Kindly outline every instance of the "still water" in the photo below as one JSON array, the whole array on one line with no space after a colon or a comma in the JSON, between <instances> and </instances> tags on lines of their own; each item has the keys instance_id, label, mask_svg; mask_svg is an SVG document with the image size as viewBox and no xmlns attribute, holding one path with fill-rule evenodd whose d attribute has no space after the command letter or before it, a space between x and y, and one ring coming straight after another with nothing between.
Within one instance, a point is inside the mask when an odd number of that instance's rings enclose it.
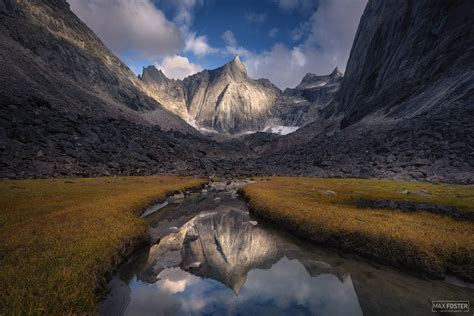
<instances>
[{"instance_id":1,"label":"still water","mask_svg":"<svg viewBox=\"0 0 474 316\"><path fill-rule=\"evenodd\" d=\"M292 237L251 217L244 202L237 198L236 188L241 184L234 181L231 185L216 182L204 192L172 197L168 201L148 210L145 217L154 243L151 247L137 251L131 259L109 283L110 292L102 304L102 310L105 315L318 315L432 315L431 300L469 300L474 303L474 290L471 285L456 281L457 285L442 281L424 280L392 269L367 262L361 258L321 248Z\"/></svg>"}]
</instances>

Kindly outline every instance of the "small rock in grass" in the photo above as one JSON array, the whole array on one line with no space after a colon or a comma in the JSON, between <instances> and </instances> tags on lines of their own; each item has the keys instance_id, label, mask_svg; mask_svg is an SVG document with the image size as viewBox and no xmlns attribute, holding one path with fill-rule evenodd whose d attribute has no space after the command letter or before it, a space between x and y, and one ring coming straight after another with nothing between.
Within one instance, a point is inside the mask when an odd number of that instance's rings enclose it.
<instances>
[{"instance_id":1,"label":"small rock in grass","mask_svg":"<svg viewBox=\"0 0 474 316\"><path fill-rule=\"evenodd\" d=\"M422 189L417 191L416 191L413 193L419 195L424 196L431 196L431 194L428 190Z\"/></svg>"},{"instance_id":2,"label":"small rock in grass","mask_svg":"<svg viewBox=\"0 0 474 316\"><path fill-rule=\"evenodd\" d=\"M253 226L257 226L258 222L256 221L249 221L249 223Z\"/></svg>"},{"instance_id":3,"label":"small rock in grass","mask_svg":"<svg viewBox=\"0 0 474 316\"><path fill-rule=\"evenodd\" d=\"M336 195L336 192L331 190L319 190L319 192L320 194L329 196L330 195Z\"/></svg>"}]
</instances>

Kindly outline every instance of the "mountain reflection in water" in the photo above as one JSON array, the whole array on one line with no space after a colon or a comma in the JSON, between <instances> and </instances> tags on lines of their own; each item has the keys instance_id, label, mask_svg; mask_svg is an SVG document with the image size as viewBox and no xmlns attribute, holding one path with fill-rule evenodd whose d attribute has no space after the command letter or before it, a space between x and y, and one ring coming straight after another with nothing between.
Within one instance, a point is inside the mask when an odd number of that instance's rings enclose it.
<instances>
[{"instance_id":1,"label":"mountain reflection in water","mask_svg":"<svg viewBox=\"0 0 474 316\"><path fill-rule=\"evenodd\" d=\"M157 242L149 248L137 252L112 280L109 285L110 292L102 304L102 312L106 315L313 315L398 315L402 314L419 315L431 315L431 300L444 299L473 299L473 290L434 280L423 280L395 270L362 260L356 256L348 256L318 247L292 237L251 218L245 203L237 198L236 186L217 184L201 194L190 194L184 199L172 199L161 209L146 216L152 241Z\"/></svg>"}]
</instances>

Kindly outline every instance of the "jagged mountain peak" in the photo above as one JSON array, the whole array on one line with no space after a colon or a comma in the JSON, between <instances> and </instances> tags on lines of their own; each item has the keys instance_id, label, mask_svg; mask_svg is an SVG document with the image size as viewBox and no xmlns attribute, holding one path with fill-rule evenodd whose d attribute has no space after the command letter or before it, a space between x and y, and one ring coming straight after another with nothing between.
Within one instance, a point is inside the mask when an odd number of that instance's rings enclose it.
<instances>
[{"instance_id":1,"label":"jagged mountain peak","mask_svg":"<svg viewBox=\"0 0 474 316\"><path fill-rule=\"evenodd\" d=\"M301 82L301 83L314 81L316 79L320 77L320 76L317 75L313 73L308 72L303 78Z\"/></svg>"},{"instance_id":2,"label":"jagged mountain peak","mask_svg":"<svg viewBox=\"0 0 474 316\"><path fill-rule=\"evenodd\" d=\"M330 75L331 77L335 77L339 78L343 77L343 73L341 72L337 66L335 68Z\"/></svg>"},{"instance_id":3,"label":"jagged mountain peak","mask_svg":"<svg viewBox=\"0 0 474 316\"><path fill-rule=\"evenodd\" d=\"M303 78L301 82L295 89L308 89L320 87L324 86L329 83L334 83L340 80L343 76L343 75L338 68L337 66L329 75L324 75L320 76L313 73L307 73Z\"/></svg>"},{"instance_id":4,"label":"jagged mountain peak","mask_svg":"<svg viewBox=\"0 0 474 316\"><path fill-rule=\"evenodd\" d=\"M271 109L281 92L269 80L253 80L248 75L245 67L238 54L230 62L216 69L199 72L184 79L183 84L186 89L186 100L189 115L199 127L227 133L238 133L263 128L267 120L271 115Z\"/></svg>"},{"instance_id":5,"label":"jagged mountain peak","mask_svg":"<svg viewBox=\"0 0 474 316\"><path fill-rule=\"evenodd\" d=\"M245 68L245 67L242 62L240 58L240 55L238 54L236 54L233 59L230 63L237 65L237 66Z\"/></svg>"},{"instance_id":6,"label":"jagged mountain peak","mask_svg":"<svg viewBox=\"0 0 474 316\"><path fill-rule=\"evenodd\" d=\"M151 83L151 81L155 82L165 81L170 79L163 73L161 69L157 69L154 65L150 65L146 67L143 67L142 74L138 77L141 79L145 82L147 83Z\"/></svg>"},{"instance_id":7,"label":"jagged mountain peak","mask_svg":"<svg viewBox=\"0 0 474 316\"><path fill-rule=\"evenodd\" d=\"M237 54L236 54L232 61L226 64L222 67L217 69L218 70L222 70L224 73L229 74L236 80L248 79L247 71L245 66L242 62L239 55Z\"/></svg>"}]
</instances>

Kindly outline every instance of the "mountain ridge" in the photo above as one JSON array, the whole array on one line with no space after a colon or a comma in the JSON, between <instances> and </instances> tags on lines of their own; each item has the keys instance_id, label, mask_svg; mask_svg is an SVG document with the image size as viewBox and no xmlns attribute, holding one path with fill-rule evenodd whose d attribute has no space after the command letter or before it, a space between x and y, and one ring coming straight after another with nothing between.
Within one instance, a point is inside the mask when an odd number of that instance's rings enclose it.
<instances>
[{"instance_id":1,"label":"mountain ridge","mask_svg":"<svg viewBox=\"0 0 474 316\"><path fill-rule=\"evenodd\" d=\"M203 137L179 117L161 106L150 94L142 83L98 38L91 30L72 13L67 2L63 0L33 1L24 0L4 0L0 6L0 58L2 65L0 76L0 177L15 178L41 177L187 173L213 172L212 161L217 158L225 159L227 155L241 157L231 146L219 144Z\"/></svg>"},{"instance_id":2,"label":"mountain ridge","mask_svg":"<svg viewBox=\"0 0 474 316\"><path fill-rule=\"evenodd\" d=\"M164 105L185 119L194 121L200 127L219 132L234 134L264 128L267 120L272 118L271 107L282 92L267 79L254 80L249 77L245 66L237 54L231 61L213 70L204 70L180 80L175 80L167 78L145 79L148 86L158 91L171 91L172 95L180 95L186 106L186 110L182 106L178 111L173 103L180 102L176 99L162 102ZM145 77L151 71L145 68L141 78Z\"/></svg>"},{"instance_id":3,"label":"mountain ridge","mask_svg":"<svg viewBox=\"0 0 474 316\"><path fill-rule=\"evenodd\" d=\"M248 77L245 66L237 54L231 61L216 69L206 69L187 77L182 80L169 78L160 70L153 66L144 67L143 71L139 78L159 95L158 99L168 109L177 114L200 130L234 134L267 130L274 124L298 128L318 118L320 110L331 102L338 90L343 75L337 67L328 75L319 75L307 73L295 88L288 88L282 91L267 78L253 79ZM262 96L268 100L263 105L263 110L249 105L248 99L254 103L258 103ZM238 93L239 88L247 94L243 96ZM206 99L210 93L211 97Z\"/></svg>"},{"instance_id":4,"label":"mountain ridge","mask_svg":"<svg viewBox=\"0 0 474 316\"><path fill-rule=\"evenodd\" d=\"M0 59L3 68L0 74L0 177L10 178L115 175L181 174L234 176L247 175L301 175L325 177L384 178L438 182L474 183L473 61L470 57L474 39L468 13L474 5L467 1L407 2L400 6L395 0L369 2L361 19L344 77L336 70L327 76L307 75L297 87L282 92L266 79L251 80L238 62L212 70L206 70L180 81L166 78L163 73L149 67L139 79L71 12L65 0L6 0L0 3ZM201 134L184 121L178 110L188 114L188 122L223 132L212 136ZM258 132L269 127L273 130L296 131L285 136ZM243 137L234 136L249 130L257 132Z\"/></svg>"},{"instance_id":5,"label":"mountain ridge","mask_svg":"<svg viewBox=\"0 0 474 316\"><path fill-rule=\"evenodd\" d=\"M469 14L474 8L474 3L469 1L426 1L406 2L373 0L368 3L360 22L340 89L333 101L321 110L319 118L286 137L274 140L259 147L261 153L258 164L273 166L269 172L281 174L306 174L331 177L389 178L437 182L473 183L474 177L474 60L470 57L474 43Z\"/></svg>"}]
</instances>

